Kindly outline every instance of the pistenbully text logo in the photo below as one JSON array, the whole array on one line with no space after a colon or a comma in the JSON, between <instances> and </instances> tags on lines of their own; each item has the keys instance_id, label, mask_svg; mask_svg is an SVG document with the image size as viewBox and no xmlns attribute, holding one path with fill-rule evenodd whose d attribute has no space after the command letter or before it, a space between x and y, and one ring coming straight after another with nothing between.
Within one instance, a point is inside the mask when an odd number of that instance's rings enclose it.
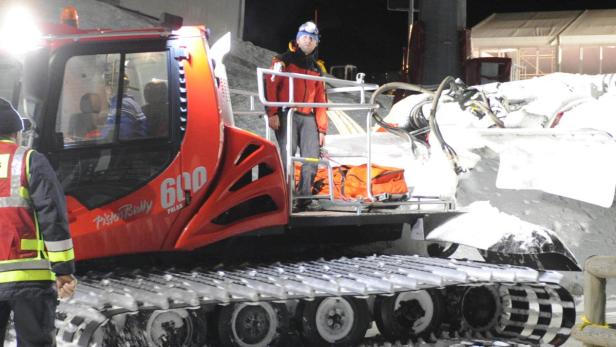
<instances>
[{"instance_id":1,"label":"pistenbully text logo","mask_svg":"<svg viewBox=\"0 0 616 347\"><path fill-rule=\"evenodd\" d=\"M94 224L95 222L98 229L102 226L108 226L113 224L121 220L128 220L135 216L139 214L146 214L150 212L153 205L152 201L143 200L136 204L127 204L122 206L116 211L105 213L101 215L96 216L93 220Z\"/></svg>"}]
</instances>

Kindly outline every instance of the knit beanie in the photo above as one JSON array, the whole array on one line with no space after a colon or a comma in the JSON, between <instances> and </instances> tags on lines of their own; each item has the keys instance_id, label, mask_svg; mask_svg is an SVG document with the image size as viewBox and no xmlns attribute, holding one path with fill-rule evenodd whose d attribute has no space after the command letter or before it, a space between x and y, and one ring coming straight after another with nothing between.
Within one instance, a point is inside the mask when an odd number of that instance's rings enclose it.
<instances>
[{"instance_id":1,"label":"knit beanie","mask_svg":"<svg viewBox=\"0 0 616 347\"><path fill-rule=\"evenodd\" d=\"M7 100L0 98L0 134L5 135L16 133L23 130L23 123L21 118L19 114Z\"/></svg>"},{"instance_id":2,"label":"knit beanie","mask_svg":"<svg viewBox=\"0 0 616 347\"><path fill-rule=\"evenodd\" d=\"M297 40L302 36L309 36L313 38L316 42L319 42L319 32L318 28L314 22L310 21L304 23L299 27L298 32L296 36L296 40Z\"/></svg>"}]
</instances>

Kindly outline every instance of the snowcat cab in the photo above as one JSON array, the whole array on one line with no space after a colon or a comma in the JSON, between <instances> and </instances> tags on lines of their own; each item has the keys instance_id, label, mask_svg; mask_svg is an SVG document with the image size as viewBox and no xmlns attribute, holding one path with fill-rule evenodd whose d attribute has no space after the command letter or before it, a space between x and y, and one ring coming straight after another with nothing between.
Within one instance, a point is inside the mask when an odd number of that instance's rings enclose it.
<instances>
[{"instance_id":1,"label":"snowcat cab","mask_svg":"<svg viewBox=\"0 0 616 347\"><path fill-rule=\"evenodd\" d=\"M560 274L521 267L401 255L346 258L198 269L204 257L188 252L248 233L301 236L298 240L324 242L327 236L339 242L398 239L403 226L449 214L452 206L449 201L439 202L442 209L436 212L415 208L393 209L394 205L377 201L346 203L353 211L291 214L293 180L284 174L278 149L271 141L234 127L224 74L215 71L222 67L222 54L208 46L205 27L181 27L177 18L168 15L160 28L129 30L84 30L68 25L44 25L42 42L16 60L3 53L0 69L8 71L1 90L35 125L26 142L49 158L65 190L70 226L79 265L104 264L81 278L80 288L73 299L60 305L58 317L58 344L99 345L187 346L208 344L236 346L284 346L299 338L306 345L356 345L361 342L371 321L375 319L383 340L422 339L457 341L473 338L559 345L565 342L576 317L571 295L559 285ZM155 268L141 266L135 255L161 255ZM376 106L362 102L358 105L327 105L367 110ZM340 80L343 86L359 87L363 99L364 84ZM232 254L239 251L230 244L221 251ZM288 322L299 316L297 327ZM118 264L132 271L118 271Z\"/></svg>"}]
</instances>

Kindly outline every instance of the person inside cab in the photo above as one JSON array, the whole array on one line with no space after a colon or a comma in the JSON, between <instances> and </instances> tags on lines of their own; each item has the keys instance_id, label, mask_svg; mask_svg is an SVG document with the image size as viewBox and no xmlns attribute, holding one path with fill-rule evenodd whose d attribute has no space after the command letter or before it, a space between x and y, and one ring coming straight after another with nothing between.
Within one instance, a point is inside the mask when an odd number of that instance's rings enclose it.
<instances>
[{"instance_id":1,"label":"person inside cab","mask_svg":"<svg viewBox=\"0 0 616 347\"><path fill-rule=\"evenodd\" d=\"M100 96L95 93L85 93L80 100L80 113L73 114L70 118L69 123L69 131L68 136L75 141L85 140L92 137L91 133L97 130L97 126L96 122L98 115L101 111L102 107L102 102Z\"/></svg>"},{"instance_id":2,"label":"person inside cab","mask_svg":"<svg viewBox=\"0 0 616 347\"><path fill-rule=\"evenodd\" d=\"M143 111L147 119L148 136L153 137L162 137L167 136L169 129L169 110L167 84L165 81L159 80L154 80L144 85L144 98L146 103L143 107Z\"/></svg>"},{"instance_id":3,"label":"person inside cab","mask_svg":"<svg viewBox=\"0 0 616 347\"><path fill-rule=\"evenodd\" d=\"M119 140L126 140L142 138L147 137L147 119L141 107L134 97L129 94L128 90L130 86L130 82L126 73L123 78L123 89L121 104L119 126ZM103 138L112 138L116 123L117 103L117 91L113 86L112 79L108 78L105 89L109 100L109 106L106 123L101 134Z\"/></svg>"}]
</instances>

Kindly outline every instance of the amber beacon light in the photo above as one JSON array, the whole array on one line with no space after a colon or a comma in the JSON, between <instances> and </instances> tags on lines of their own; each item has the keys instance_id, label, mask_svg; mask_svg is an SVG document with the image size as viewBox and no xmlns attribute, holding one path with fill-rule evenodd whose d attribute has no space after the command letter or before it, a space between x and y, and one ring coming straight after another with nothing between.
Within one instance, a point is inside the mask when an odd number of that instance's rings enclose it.
<instances>
[{"instance_id":1,"label":"amber beacon light","mask_svg":"<svg viewBox=\"0 0 616 347\"><path fill-rule=\"evenodd\" d=\"M67 6L62 9L61 15L60 19L61 23L77 28L78 26L78 14L77 9L73 6Z\"/></svg>"}]
</instances>

